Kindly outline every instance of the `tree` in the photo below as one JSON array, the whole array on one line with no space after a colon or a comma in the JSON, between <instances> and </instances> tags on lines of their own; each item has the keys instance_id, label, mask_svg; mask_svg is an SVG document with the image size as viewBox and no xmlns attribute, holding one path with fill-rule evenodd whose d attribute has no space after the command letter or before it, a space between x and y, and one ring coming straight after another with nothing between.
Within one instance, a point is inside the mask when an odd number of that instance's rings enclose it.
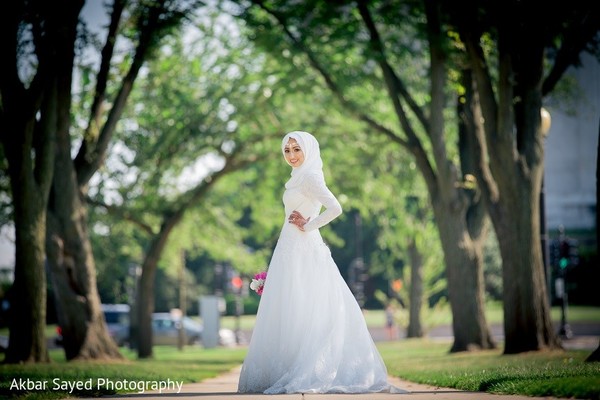
<instances>
[{"instance_id":1,"label":"tree","mask_svg":"<svg viewBox=\"0 0 600 400\"><path fill-rule=\"evenodd\" d=\"M470 106L471 115L468 131L474 141L477 183L486 202L498 238L503 264L503 279L505 354L516 353L560 346L552 325L545 282L539 232L539 200L544 160L541 112L543 97L549 94L567 68L578 63L579 54L587 48L593 48L600 28L600 18L597 8L579 1L567 10L559 7L539 7L531 3L515 1L501 2L482 2L457 13L448 10L464 44L473 78L465 87L472 85L474 99ZM481 44L491 42L491 49Z\"/></svg>"},{"instance_id":2,"label":"tree","mask_svg":"<svg viewBox=\"0 0 600 400\"><path fill-rule=\"evenodd\" d=\"M433 296L447 295L442 254L438 235L430 208L426 187L414 167L414 163L409 155L399 154L394 146L389 146L386 138L364 134L364 139L359 132L352 132L353 144L361 148L360 152L348 153L353 146L346 141L345 150L340 150L346 160L351 159L358 170L351 175L351 171L345 170L345 178L339 177L342 182L352 182L356 187L350 196L350 205L359 210L365 229L365 262L368 267L367 272L370 277L382 276L386 283L385 287L378 287L375 295L382 305L398 302L408 309L407 337L422 337L425 332L423 320ZM399 291L391 283L401 278L403 282ZM341 189L347 194L345 185ZM366 247L368 242L372 248Z\"/></svg>"},{"instance_id":3,"label":"tree","mask_svg":"<svg viewBox=\"0 0 600 400\"><path fill-rule=\"evenodd\" d=\"M293 52L292 61L303 67L311 67L321 75L321 82L331 90L348 113L364 123L369 130L385 137L411 154L427 186L445 257L448 289L453 316L454 341L451 351L496 347L484 315L482 253L487 226L484 219L483 204L464 183L470 171L461 171L454 163L446 138L448 128L444 118L449 40L443 35L440 11L432 2L425 2L425 7L413 8L387 2L336 4L315 1L302 5L279 2L277 8L270 3L257 0L241 15L251 24L257 27L253 34L260 39L275 26L285 40L277 39L278 44L268 43L271 50L283 55L282 46L289 46ZM414 53L428 47L429 63L426 76L411 69L397 40L407 34L414 35L411 39ZM351 95L359 84L374 88L368 99L376 101L386 112L382 113L364 99ZM413 79L406 73L404 79L394 67L400 65L420 78L415 87L424 90L429 86L426 97L417 88L412 94L404 80ZM424 12L427 17L427 24L418 30L415 14L420 17ZM385 98L374 93L387 93Z\"/></svg>"},{"instance_id":4,"label":"tree","mask_svg":"<svg viewBox=\"0 0 600 400\"><path fill-rule=\"evenodd\" d=\"M16 240L15 245L15 276L10 303L12 317L9 324L10 332L6 361L10 363L49 361L45 339L46 303L45 242L47 207L54 169L57 132L65 129L69 122L69 104L64 95L69 95L71 88L71 75L78 14L84 2L61 2L52 5L41 2L21 1L2 12L1 23L0 51L4 59L0 71L0 138L8 165L11 188Z\"/></svg>"},{"instance_id":5,"label":"tree","mask_svg":"<svg viewBox=\"0 0 600 400\"><path fill-rule=\"evenodd\" d=\"M139 70L162 36L180 22L192 2L150 1L130 10L133 22L129 31L137 47L128 72L103 123L108 84L113 78L110 74L110 67L125 5L125 1L115 0L112 6L111 19L96 82L94 98L78 155L72 160L72 80L76 50L87 32L82 28L83 36L77 36L78 20L83 2L66 2L61 5L22 1L2 16L2 51L10 61L2 65L2 143L9 162L17 239L16 252L17 258L13 311L19 313L19 321L12 319L8 362L47 360L44 332L46 301L44 262L48 264L56 296L59 323L62 329L67 359L106 358L121 357L106 330L96 287L94 261L88 238L85 205L82 200L89 180L104 160L110 139Z\"/></svg>"},{"instance_id":6,"label":"tree","mask_svg":"<svg viewBox=\"0 0 600 400\"><path fill-rule=\"evenodd\" d=\"M97 206L101 206L116 218L125 218L137 225L140 245L144 250L140 258L141 274L132 315L133 335L140 359L153 356L151 316L154 310L156 273L172 235L185 218L193 218L200 223L189 240L173 244L193 255L197 248L210 247L201 242L215 240L223 234L208 236L213 224L226 233L232 232L229 226L241 217L240 208L236 209L229 202L214 204L210 199L215 188L225 177L262 159L273 152L264 145L280 135L274 132L272 121L277 111L269 94L279 89L263 78L263 61L257 57L242 37L236 37L235 32L214 33L222 30L210 26L213 20L204 14L199 23L208 20L208 27L190 31L189 36L199 38L190 42L177 39L169 41L160 59L149 63L145 75L132 94L130 105L125 111L122 129L118 130L115 144L118 150L101 174L106 185L96 187L90 201ZM248 248L232 233L227 244L221 243L220 256L235 260L246 260L238 268L248 268L255 257L248 253ZM229 219L220 215L233 210ZM240 197L239 186L233 193ZM240 201L234 199L234 204L239 205Z\"/></svg>"}]
</instances>

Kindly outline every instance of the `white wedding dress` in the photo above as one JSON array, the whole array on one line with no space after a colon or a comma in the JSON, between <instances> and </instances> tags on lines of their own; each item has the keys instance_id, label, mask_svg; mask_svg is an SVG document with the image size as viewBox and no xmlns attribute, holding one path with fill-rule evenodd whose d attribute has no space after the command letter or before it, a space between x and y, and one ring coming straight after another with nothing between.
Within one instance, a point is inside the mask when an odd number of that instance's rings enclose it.
<instances>
[{"instance_id":1,"label":"white wedding dress","mask_svg":"<svg viewBox=\"0 0 600 400\"><path fill-rule=\"evenodd\" d=\"M242 367L238 389L239 393L262 393L269 394L292 393L358 393L391 391L404 392L389 385L387 381L387 370L367 328L362 312L331 256L330 250L323 241L318 229L342 213L339 203L327 187L321 174L308 174L297 187L286 189L283 197L286 219L270 263L267 277L247 355ZM299 211L305 218L311 216L303 231L286 220L293 210ZM319 215L322 204L326 209Z\"/></svg>"}]
</instances>

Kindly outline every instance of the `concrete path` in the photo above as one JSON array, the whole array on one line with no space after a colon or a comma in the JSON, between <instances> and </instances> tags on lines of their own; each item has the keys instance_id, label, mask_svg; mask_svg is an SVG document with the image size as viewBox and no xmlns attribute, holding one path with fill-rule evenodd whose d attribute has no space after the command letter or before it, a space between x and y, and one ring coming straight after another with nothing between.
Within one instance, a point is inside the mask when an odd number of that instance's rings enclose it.
<instances>
[{"instance_id":1,"label":"concrete path","mask_svg":"<svg viewBox=\"0 0 600 400\"><path fill-rule=\"evenodd\" d=\"M180 392L175 391L135 393L123 395L106 396L102 398L123 399L156 400L182 400L186 399L211 400L277 400L281 399L290 400L389 400L397 399L404 400L524 400L557 399L550 397L543 397L511 396L495 395L478 392L469 392L417 384L400 380L396 378L390 378L389 382L395 386L409 391L411 393L403 394L377 393L373 394L296 394L274 395L252 394L237 394L237 389L240 367L218 377L206 380L200 383L185 384Z\"/></svg>"}]
</instances>

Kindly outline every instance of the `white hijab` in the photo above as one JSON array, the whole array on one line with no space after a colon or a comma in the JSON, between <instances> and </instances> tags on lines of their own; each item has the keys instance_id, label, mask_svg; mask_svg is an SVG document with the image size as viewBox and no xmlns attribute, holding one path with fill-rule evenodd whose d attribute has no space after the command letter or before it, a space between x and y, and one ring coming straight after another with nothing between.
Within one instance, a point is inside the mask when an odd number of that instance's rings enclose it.
<instances>
[{"instance_id":1,"label":"white hijab","mask_svg":"<svg viewBox=\"0 0 600 400\"><path fill-rule=\"evenodd\" d=\"M323 163L321 159L319 144L316 138L310 133L302 131L293 131L286 134L282 141L282 151L285 158L285 147L289 140L291 138L295 139L304 153L304 161L300 167L292 168L291 177L285 185L286 188L292 188L301 184L305 176L310 173L315 173L323 177Z\"/></svg>"}]
</instances>

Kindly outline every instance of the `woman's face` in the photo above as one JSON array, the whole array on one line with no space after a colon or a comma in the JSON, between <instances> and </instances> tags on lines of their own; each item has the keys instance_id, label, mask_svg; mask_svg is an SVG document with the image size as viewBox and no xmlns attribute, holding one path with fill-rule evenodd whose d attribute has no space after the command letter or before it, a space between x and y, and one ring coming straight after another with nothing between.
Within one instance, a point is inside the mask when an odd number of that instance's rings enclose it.
<instances>
[{"instance_id":1,"label":"woman's face","mask_svg":"<svg viewBox=\"0 0 600 400\"><path fill-rule=\"evenodd\" d=\"M285 158L288 164L294 168L300 167L304 161L304 154L300 146L296 140L291 137L288 142L284 147L284 152Z\"/></svg>"}]
</instances>

